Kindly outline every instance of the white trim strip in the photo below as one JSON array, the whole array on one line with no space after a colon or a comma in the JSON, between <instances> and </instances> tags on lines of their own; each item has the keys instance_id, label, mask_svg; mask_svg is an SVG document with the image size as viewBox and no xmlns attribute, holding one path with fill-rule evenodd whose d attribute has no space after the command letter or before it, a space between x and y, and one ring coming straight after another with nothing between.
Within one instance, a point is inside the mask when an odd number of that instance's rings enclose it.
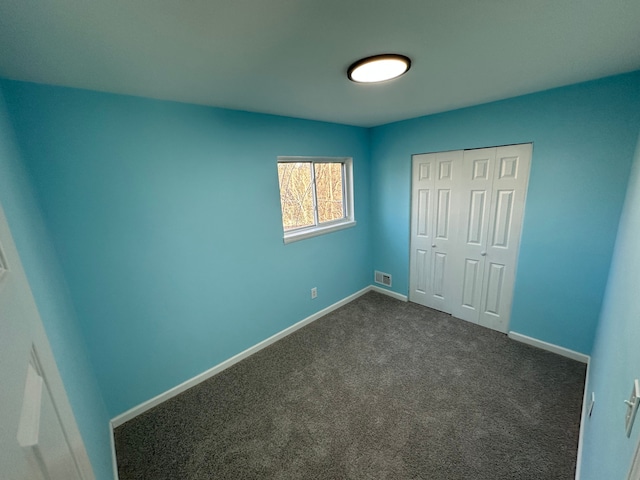
<instances>
[{"instance_id":1,"label":"white trim strip","mask_svg":"<svg viewBox=\"0 0 640 480\"><path fill-rule=\"evenodd\" d=\"M508 337L513 340L533 346L580 362L588 365L590 359L589 355L578 352L553 344L511 331L508 333Z\"/></svg>"},{"instance_id":2,"label":"white trim strip","mask_svg":"<svg viewBox=\"0 0 640 480\"><path fill-rule=\"evenodd\" d=\"M589 386L590 360L587 365L583 398L581 418L579 434L579 438L577 454L575 476L575 480L580 480L581 474L581 468L583 447L585 424L588 419L587 417L588 413L588 403L590 399L588 384Z\"/></svg>"},{"instance_id":3,"label":"white trim strip","mask_svg":"<svg viewBox=\"0 0 640 480\"><path fill-rule=\"evenodd\" d=\"M286 244L329 233L353 227L358 223L354 220L346 219L338 223L327 225L314 226L307 229L303 229L298 231L285 232L283 242Z\"/></svg>"},{"instance_id":4,"label":"white trim strip","mask_svg":"<svg viewBox=\"0 0 640 480\"><path fill-rule=\"evenodd\" d=\"M371 285L370 290L389 296L398 300L406 302L408 301L408 297L405 295L400 294L385 288L380 287L376 285Z\"/></svg>"},{"instance_id":5,"label":"white trim strip","mask_svg":"<svg viewBox=\"0 0 640 480\"><path fill-rule=\"evenodd\" d=\"M369 286L329 306L249 348L224 361L204 372L146 401L115 417L111 420L112 426L115 428L150 409L202 382L277 341L323 316L352 301L375 288L376 287ZM390 295L395 292L382 292Z\"/></svg>"},{"instance_id":6,"label":"white trim strip","mask_svg":"<svg viewBox=\"0 0 640 480\"><path fill-rule=\"evenodd\" d=\"M110 443L112 458L112 465L114 476L114 480L119 480L119 477L117 463L117 459L115 447L114 430L114 425L113 420L109 422L110 438Z\"/></svg>"}]
</instances>

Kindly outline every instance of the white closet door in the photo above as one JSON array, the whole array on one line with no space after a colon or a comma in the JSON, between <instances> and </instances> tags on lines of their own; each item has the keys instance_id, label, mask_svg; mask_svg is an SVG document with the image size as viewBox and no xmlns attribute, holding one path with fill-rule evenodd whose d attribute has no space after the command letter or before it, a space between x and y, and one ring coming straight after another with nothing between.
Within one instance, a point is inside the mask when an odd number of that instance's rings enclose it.
<instances>
[{"instance_id":1,"label":"white closet door","mask_svg":"<svg viewBox=\"0 0 640 480\"><path fill-rule=\"evenodd\" d=\"M508 330L517 260L532 151L532 144L525 144L472 150L413 155L410 269L410 300L472 322L503 332Z\"/></svg>"},{"instance_id":2,"label":"white closet door","mask_svg":"<svg viewBox=\"0 0 640 480\"><path fill-rule=\"evenodd\" d=\"M454 188L462 157L462 151L454 151L431 154L413 155L412 195L410 293L409 297L411 301L451 314L452 300L450 294L452 287L451 257L457 232L457 222L458 207L454 193Z\"/></svg>"},{"instance_id":3,"label":"white closet door","mask_svg":"<svg viewBox=\"0 0 640 480\"><path fill-rule=\"evenodd\" d=\"M512 302L516 268L532 152L532 144L498 147L496 153L491 205L489 216L488 238L486 244L484 260L485 261L480 312L478 323L489 328L507 333Z\"/></svg>"},{"instance_id":4,"label":"white closet door","mask_svg":"<svg viewBox=\"0 0 640 480\"><path fill-rule=\"evenodd\" d=\"M459 234L453 265L454 291L452 295L454 301L452 311L453 316L478 324L480 314L487 239L489 227L490 211L496 154L496 148L487 148L464 151L460 182L457 191L460 197Z\"/></svg>"}]
</instances>

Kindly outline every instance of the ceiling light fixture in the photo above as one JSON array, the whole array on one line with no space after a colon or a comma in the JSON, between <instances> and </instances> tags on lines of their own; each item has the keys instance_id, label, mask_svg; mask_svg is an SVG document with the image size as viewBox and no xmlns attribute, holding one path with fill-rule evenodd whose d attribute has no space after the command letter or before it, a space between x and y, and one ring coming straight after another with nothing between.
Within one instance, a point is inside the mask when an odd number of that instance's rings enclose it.
<instances>
[{"instance_id":1,"label":"ceiling light fixture","mask_svg":"<svg viewBox=\"0 0 640 480\"><path fill-rule=\"evenodd\" d=\"M348 70L348 78L352 81L358 83L374 83L381 82L401 76L409 70L411 65L411 61L408 57L397 54L382 54L361 59L351 65Z\"/></svg>"}]
</instances>

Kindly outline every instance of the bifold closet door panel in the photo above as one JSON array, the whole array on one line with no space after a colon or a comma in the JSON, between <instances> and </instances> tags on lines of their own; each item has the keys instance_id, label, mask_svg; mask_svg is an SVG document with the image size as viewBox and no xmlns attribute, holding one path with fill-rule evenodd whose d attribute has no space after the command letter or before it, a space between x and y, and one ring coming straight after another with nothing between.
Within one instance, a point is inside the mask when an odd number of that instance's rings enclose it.
<instances>
[{"instance_id":1,"label":"bifold closet door panel","mask_svg":"<svg viewBox=\"0 0 640 480\"><path fill-rule=\"evenodd\" d=\"M484 273L486 249L489 226L490 210L496 155L496 148L464 150L460 181L457 190L460 200L458 239L452 264L453 288L452 297L454 301L452 311L453 316L475 323L479 321Z\"/></svg>"},{"instance_id":2,"label":"bifold closet door panel","mask_svg":"<svg viewBox=\"0 0 640 480\"><path fill-rule=\"evenodd\" d=\"M461 165L462 151L453 151L431 154L413 155L411 240L410 300L451 314L453 300L450 294L453 290L452 259L457 232L459 207L455 189Z\"/></svg>"},{"instance_id":3,"label":"bifold closet door panel","mask_svg":"<svg viewBox=\"0 0 640 480\"><path fill-rule=\"evenodd\" d=\"M479 324L503 332L508 331L516 269L532 153L532 144L498 147L496 153L491 204L489 212L489 226L484 259L485 263Z\"/></svg>"},{"instance_id":4,"label":"bifold closet door panel","mask_svg":"<svg viewBox=\"0 0 640 480\"><path fill-rule=\"evenodd\" d=\"M422 155L414 155L412 162L412 182L410 252L410 289L409 296L410 300L423 305L427 305L427 296L429 292L428 281L431 268L432 220L431 221L434 180L433 176L435 160L435 154L426 154Z\"/></svg>"}]
</instances>

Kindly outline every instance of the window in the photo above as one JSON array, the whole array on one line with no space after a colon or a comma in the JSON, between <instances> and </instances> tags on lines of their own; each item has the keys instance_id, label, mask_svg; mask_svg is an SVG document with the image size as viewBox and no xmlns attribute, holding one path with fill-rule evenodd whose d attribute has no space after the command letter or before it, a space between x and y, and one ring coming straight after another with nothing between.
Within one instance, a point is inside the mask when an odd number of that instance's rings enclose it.
<instances>
[{"instance_id":1,"label":"window","mask_svg":"<svg viewBox=\"0 0 640 480\"><path fill-rule=\"evenodd\" d=\"M278 157L278 173L284 235L284 242L287 243L349 227L355 225L353 210L352 158L282 157Z\"/></svg>"}]
</instances>

